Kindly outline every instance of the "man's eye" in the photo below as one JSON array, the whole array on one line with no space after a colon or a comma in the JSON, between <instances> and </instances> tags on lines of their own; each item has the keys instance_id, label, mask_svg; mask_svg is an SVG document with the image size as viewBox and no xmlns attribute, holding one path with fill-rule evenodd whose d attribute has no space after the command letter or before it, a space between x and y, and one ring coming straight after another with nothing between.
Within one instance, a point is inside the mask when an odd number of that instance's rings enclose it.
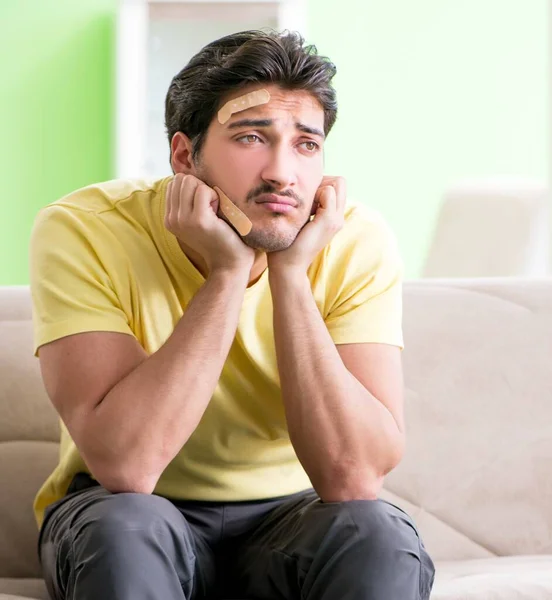
<instances>
[{"instance_id":1,"label":"man's eye","mask_svg":"<svg viewBox=\"0 0 552 600\"><path fill-rule=\"evenodd\" d=\"M261 141L261 139L256 135L252 134L249 134L236 139L239 141L247 145L251 145L252 144L256 141Z\"/></svg>"},{"instance_id":2,"label":"man's eye","mask_svg":"<svg viewBox=\"0 0 552 600\"><path fill-rule=\"evenodd\" d=\"M301 145L305 146L308 152L314 153L315 152L319 149L319 145L315 142L311 141L305 141L307 142L302 142Z\"/></svg>"}]
</instances>

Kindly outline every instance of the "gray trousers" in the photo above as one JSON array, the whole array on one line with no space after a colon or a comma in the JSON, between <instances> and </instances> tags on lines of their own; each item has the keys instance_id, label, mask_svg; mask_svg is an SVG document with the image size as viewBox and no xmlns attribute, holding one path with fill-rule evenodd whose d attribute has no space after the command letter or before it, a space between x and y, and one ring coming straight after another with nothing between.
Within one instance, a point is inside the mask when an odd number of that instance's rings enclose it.
<instances>
[{"instance_id":1,"label":"gray trousers","mask_svg":"<svg viewBox=\"0 0 552 600\"><path fill-rule=\"evenodd\" d=\"M428 600L434 576L434 566L410 517L400 509L383 500L373 500L323 503L312 489L297 494L268 500L236 502L172 501L161 496L132 493L110 493L84 474L78 474L65 497L47 508L39 540L39 553L49 593L54 600L175 600L218 599L277 600Z\"/></svg>"}]
</instances>

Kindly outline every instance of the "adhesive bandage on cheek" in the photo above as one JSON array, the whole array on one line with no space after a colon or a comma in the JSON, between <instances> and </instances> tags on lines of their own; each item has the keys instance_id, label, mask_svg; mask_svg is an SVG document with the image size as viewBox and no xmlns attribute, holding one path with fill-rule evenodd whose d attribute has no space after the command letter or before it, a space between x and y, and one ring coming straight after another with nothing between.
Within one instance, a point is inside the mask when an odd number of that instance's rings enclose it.
<instances>
[{"instance_id":1,"label":"adhesive bandage on cheek","mask_svg":"<svg viewBox=\"0 0 552 600\"><path fill-rule=\"evenodd\" d=\"M249 219L228 197L221 189L215 186L214 189L218 195L220 200L219 204L221 210L224 215L242 237L250 233L252 227L252 223Z\"/></svg>"},{"instance_id":2,"label":"adhesive bandage on cheek","mask_svg":"<svg viewBox=\"0 0 552 600\"><path fill-rule=\"evenodd\" d=\"M228 102L218 111L218 119L221 124L225 124L234 113L242 111L255 106L268 103L270 100L270 95L268 91L264 89L251 92Z\"/></svg>"}]
</instances>

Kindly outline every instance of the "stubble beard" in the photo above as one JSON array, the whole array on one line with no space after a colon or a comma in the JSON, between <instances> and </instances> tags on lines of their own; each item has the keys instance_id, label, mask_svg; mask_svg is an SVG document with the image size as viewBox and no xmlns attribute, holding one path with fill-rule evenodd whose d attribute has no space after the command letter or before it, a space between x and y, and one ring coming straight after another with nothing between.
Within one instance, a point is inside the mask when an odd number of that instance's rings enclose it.
<instances>
[{"instance_id":1,"label":"stubble beard","mask_svg":"<svg viewBox=\"0 0 552 600\"><path fill-rule=\"evenodd\" d=\"M308 219L304 224L298 227L290 224L285 232L277 227L270 227L260 228L253 225L251 232L244 236L240 236L244 243L255 250L267 253L276 252L285 250L291 246L297 237L302 228L306 225ZM219 209L218 216L233 227L226 217ZM274 213L273 220L285 218L285 216L279 213Z\"/></svg>"},{"instance_id":2,"label":"stubble beard","mask_svg":"<svg viewBox=\"0 0 552 600\"><path fill-rule=\"evenodd\" d=\"M307 217L302 225L294 224L289 224L285 231L280 230L276 225L276 221L286 218L284 214L278 213L272 213L274 226L260 228L253 225L251 232L244 236L240 236L244 243L255 250L267 253L276 252L285 250L291 246L304 226L311 220ZM205 167L199 161L195 163L198 171L199 178L207 184L212 187L209 176ZM239 234L235 228L218 207L217 215L232 227L238 236Z\"/></svg>"}]
</instances>

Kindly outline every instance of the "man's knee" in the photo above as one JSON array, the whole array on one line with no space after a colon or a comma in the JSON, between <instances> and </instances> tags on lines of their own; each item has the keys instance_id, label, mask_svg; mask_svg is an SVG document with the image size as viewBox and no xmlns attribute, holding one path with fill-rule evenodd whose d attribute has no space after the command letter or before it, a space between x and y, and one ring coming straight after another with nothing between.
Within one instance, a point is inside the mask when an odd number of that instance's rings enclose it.
<instances>
[{"instance_id":1,"label":"man's knee","mask_svg":"<svg viewBox=\"0 0 552 600\"><path fill-rule=\"evenodd\" d=\"M82 512L77 519L73 528L73 538L76 542L79 539L96 544L100 544L104 547L113 544L135 543L140 539L144 540L155 538L164 533L176 533L186 541L187 536L183 534L187 524L184 518L175 506L169 501L159 496L135 493L120 493L107 495L100 501L95 503Z\"/></svg>"},{"instance_id":2,"label":"man's knee","mask_svg":"<svg viewBox=\"0 0 552 600\"><path fill-rule=\"evenodd\" d=\"M372 551L373 562L381 568L382 573L398 564L404 565L404 572L408 561L411 564L419 564L419 576L420 598L424 599L429 598L435 575L435 568L432 560L426 550L415 525L410 516L394 505L382 500L377 501L353 503L347 507L350 512L351 518L358 528L361 547L367 554ZM412 563L413 556L417 562Z\"/></svg>"},{"instance_id":3,"label":"man's knee","mask_svg":"<svg viewBox=\"0 0 552 600\"><path fill-rule=\"evenodd\" d=\"M386 550L392 553L397 549L409 551L418 555L420 551L421 543L417 530L411 518L405 513L393 505L382 500L356 500L336 503L319 503L317 519L319 526L325 530L325 534L335 540L333 546L341 540L347 545L364 546L366 551L374 551L381 556Z\"/></svg>"},{"instance_id":4,"label":"man's knee","mask_svg":"<svg viewBox=\"0 0 552 600\"><path fill-rule=\"evenodd\" d=\"M191 598L196 560L190 526L177 508L169 501L159 496L133 493L111 494L102 489L98 490L80 499L80 503L68 517L68 522L61 543L46 545L43 554L47 561L44 565L48 588L52 597L84 597L88 598L119 597L152 597L175 598ZM144 573L144 565L149 568Z\"/></svg>"},{"instance_id":5,"label":"man's knee","mask_svg":"<svg viewBox=\"0 0 552 600\"><path fill-rule=\"evenodd\" d=\"M319 503L315 511L319 529L319 565L326 565L331 558L340 557L339 568L351 574L350 580L355 582L356 590L380 590L377 597L383 597L420 598L426 600L429 596L435 572L433 562L427 553L411 518L397 507L383 500L363 500L327 504ZM395 575L401 573L400 579Z\"/></svg>"},{"instance_id":6,"label":"man's knee","mask_svg":"<svg viewBox=\"0 0 552 600\"><path fill-rule=\"evenodd\" d=\"M367 534L376 538L381 537L389 538L391 534L400 533L405 532L411 539L418 539L418 534L416 528L410 516L397 507L385 501L379 500L353 501L342 503L342 508L349 516L361 534Z\"/></svg>"}]
</instances>

